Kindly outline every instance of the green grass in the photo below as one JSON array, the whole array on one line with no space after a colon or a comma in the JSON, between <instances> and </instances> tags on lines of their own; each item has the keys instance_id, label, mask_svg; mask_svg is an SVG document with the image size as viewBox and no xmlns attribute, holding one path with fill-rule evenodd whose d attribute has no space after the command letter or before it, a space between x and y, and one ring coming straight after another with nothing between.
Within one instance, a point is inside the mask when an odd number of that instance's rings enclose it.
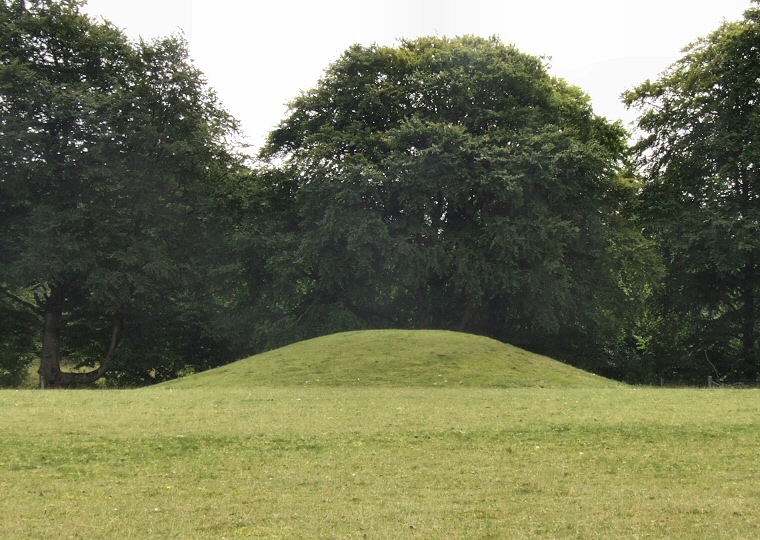
<instances>
[{"instance_id":1,"label":"green grass","mask_svg":"<svg viewBox=\"0 0 760 540\"><path fill-rule=\"evenodd\" d=\"M394 538L573 538L752 539L760 535L759 391L636 389L550 389L261 387L253 389L150 389L136 391L0 392L0 538L21 539L175 538L180 539L263 538Z\"/></svg>"},{"instance_id":2,"label":"green grass","mask_svg":"<svg viewBox=\"0 0 760 540\"><path fill-rule=\"evenodd\" d=\"M477 387L616 387L615 382L599 377L545 357L484 337L445 331L417 331L383 330L343 333L309 340L262 354L213 370L167 383L168 388L217 388L271 386L403 386L428 387L432 386Z\"/></svg>"},{"instance_id":3,"label":"green grass","mask_svg":"<svg viewBox=\"0 0 760 540\"><path fill-rule=\"evenodd\" d=\"M379 539L752 539L760 537L760 390L681 390L625 387L486 340L453 334L380 333L362 336L363 350L351 334L306 343L162 386L138 390L0 391L0 539L35 539ZM318 381L306 383L304 373L322 368Z\"/></svg>"}]
</instances>

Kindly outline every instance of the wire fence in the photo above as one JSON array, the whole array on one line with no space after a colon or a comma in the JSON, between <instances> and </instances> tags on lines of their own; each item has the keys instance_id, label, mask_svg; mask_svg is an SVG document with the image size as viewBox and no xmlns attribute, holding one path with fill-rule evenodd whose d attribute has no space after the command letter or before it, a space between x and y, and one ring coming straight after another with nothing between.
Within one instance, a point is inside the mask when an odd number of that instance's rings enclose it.
<instances>
[{"instance_id":1,"label":"wire fence","mask_svg":"<svg viewBox=\"0 0 760 540\"><path fill-rule=\"evenodd\" d=\"M756 388L760 387L757 381L724 381L718 380L712 377L713 376L708 376L707 385L708 388L718 388L741 389Z\"/></svg>"},{"instance_id":2,"label":"wire fence","mask_svg":"<svg viewBox=\"0 0 760 540\"><path fill-rule=\"evenodd\" d=\"M681 388L712 388L717 389L721 388L728 389L760 389L760 381L746 380L735 380L719 379L714 376L709 376L703 381L707 382L701 384L697 381L693 380L683 380L660 378L658 382L650 386L655 386L659 385L659 387L676 389Z\"/></svg>"}]
</instances>

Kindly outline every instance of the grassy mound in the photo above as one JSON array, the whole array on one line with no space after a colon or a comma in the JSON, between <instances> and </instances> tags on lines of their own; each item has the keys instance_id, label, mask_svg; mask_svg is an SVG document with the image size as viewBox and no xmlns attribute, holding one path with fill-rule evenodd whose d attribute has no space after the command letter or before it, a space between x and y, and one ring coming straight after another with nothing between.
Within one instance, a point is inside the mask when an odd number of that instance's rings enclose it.
<instances>
[{"instance_id":1,"label":"grassy mound","mask_svg":"<svg viewBox=\"0 0 760 540\"><path fill-rule=\"evenodd\" d=\"M164 386L175 388L279 386L311 385L322 386L432 386L451 387L458 386L481 387L613 387L617 383L536 354L484 337L445 331L376 330L342 333L309 340L254 356L213 370L168 382Z\"/></svg>"}]
</instances>

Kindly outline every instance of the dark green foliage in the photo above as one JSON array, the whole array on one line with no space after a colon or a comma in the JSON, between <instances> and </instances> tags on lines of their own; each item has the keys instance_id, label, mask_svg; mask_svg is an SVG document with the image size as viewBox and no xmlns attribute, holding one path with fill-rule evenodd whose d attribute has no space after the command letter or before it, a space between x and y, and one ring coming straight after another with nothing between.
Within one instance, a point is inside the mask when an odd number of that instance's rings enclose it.
<instances>
[{"instance_id":1,"label":"dark green foliage","mask_svg":"<svg viewBox=\"0 0 760 540\"><path fill-rule=\"evenodd\" d=\"M277 295L269 301L299 334L317 335L328 312L335 330L369 327L456 329L485 334L569 359L585 366L599 368L607 362L604 344L620 340L637 298L632 280L642 238L625 224L624 212L635 191L620 176L625 146L623 129L594 115L583 92L548 75L542 61L493 40L467 37L450 40L430 38L402 42L398 48L354 46L329 68L317 87L292 102L290 115L272 134L262 155L273 163L265 189L280 208L281 232L276 236L280 253L267 261Z\"/></svg>"},{"instance_id":2,"label":"dark green foliage","mask_svg":"<svg viewBox=\"0 0 760 540\"><path fill-rule=\"evenodd\" d=\"M447 329L486 335L628 382L704 382L707 376L757 380L760 363L758 317L760 285L760 108L760 7L694 44L660 80L646 83L626 95L627 104L641 108L642 138L636 147L642 179L634 179L623 128L595 115L584 92L550 76L542 59L526 55L494 38L422 38L393 47L353 46L327 70L318 85L293 101L288 117L271 133L257 169L248 169L234 150L235 124L188 58L186 43L179 36L132 44L116 28L84 17L77 0L0 0L0 384L13 384L26 374L32 356L42 356L41 379L51 387L91 383L109 370L109 383L119 385L150 383L307 338L348 330L384 328ZM94 370L76 376L60 370L61 363Z\"/></svg>"},{"instance_id":3,"label":"dark green foliage","mask_svg":"<svg viewBox=\"0 0 760 540\"><path fill-rule=\"evenodd\" d=\"M19 308L5 296L0 296L0 387L10 387L19 385L27 375L29 365L33 360L36 347L33 330L38 326L36 317L27 310Z\"/></svg>"},{"instance_id":4,"label":"dark green foliage","mask_svg":"<svg viewBox=\"0 0 760 540\"><path fill-rule=\"evenodd\" d=\"M648 349L658 358L660 374L665 378L704 381L708 375L756 381L760 364L758 345L758 298L760 283L760 100L760 8L752 7L741 22L726 23L708 37L698 40L657 82L647 82L626 95L627 103L643 110L638 124L644 134L637 146L645 179L642 213L647 233L660 244L667 274L657 296L650 323L653 337Z\"/></svg>"},{"instance_id":5,"label":"dark green foliage","mask_svg":"<svg viewBox=\"0 0 760 540\"><path fill-rule=\"evenodd\" d=\"M186 43L177 36L152 42L129 43L114 26L94 22L79 12L80 2L32 1L0 1L0 283L6 293L21 289L35 293L29 303L42 319L42 374L48 385L62 386L95 380L119 354L118 366L145 372L193 360L176 344L188 331L210 336L203 309L195 304L207 293L199 285L207 279L214 248L230 223L218 218L227 178L237 161L227 148L236 123L219 105L200 73L188 60ZM102 367L85 376L70 376L60 371L60 361L66 357ZM150 324L150 337L138 330Z\"/></svg>"}]
</instances>

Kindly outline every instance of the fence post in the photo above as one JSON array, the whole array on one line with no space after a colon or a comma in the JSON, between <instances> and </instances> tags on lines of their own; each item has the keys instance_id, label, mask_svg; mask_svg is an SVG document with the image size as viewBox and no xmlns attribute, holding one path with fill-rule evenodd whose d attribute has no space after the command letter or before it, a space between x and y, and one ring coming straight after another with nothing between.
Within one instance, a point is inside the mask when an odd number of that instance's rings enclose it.
<instances>
[{"instance_id":1,"label":"fence post","mask_svg":"<svg viewBox=\"0 0 760 540\"><path fill-rule=\"evenodd\" d=\"M708 376L708 388L712 388L713 386L712 376Z\"/></svg>"}]
</instances>

